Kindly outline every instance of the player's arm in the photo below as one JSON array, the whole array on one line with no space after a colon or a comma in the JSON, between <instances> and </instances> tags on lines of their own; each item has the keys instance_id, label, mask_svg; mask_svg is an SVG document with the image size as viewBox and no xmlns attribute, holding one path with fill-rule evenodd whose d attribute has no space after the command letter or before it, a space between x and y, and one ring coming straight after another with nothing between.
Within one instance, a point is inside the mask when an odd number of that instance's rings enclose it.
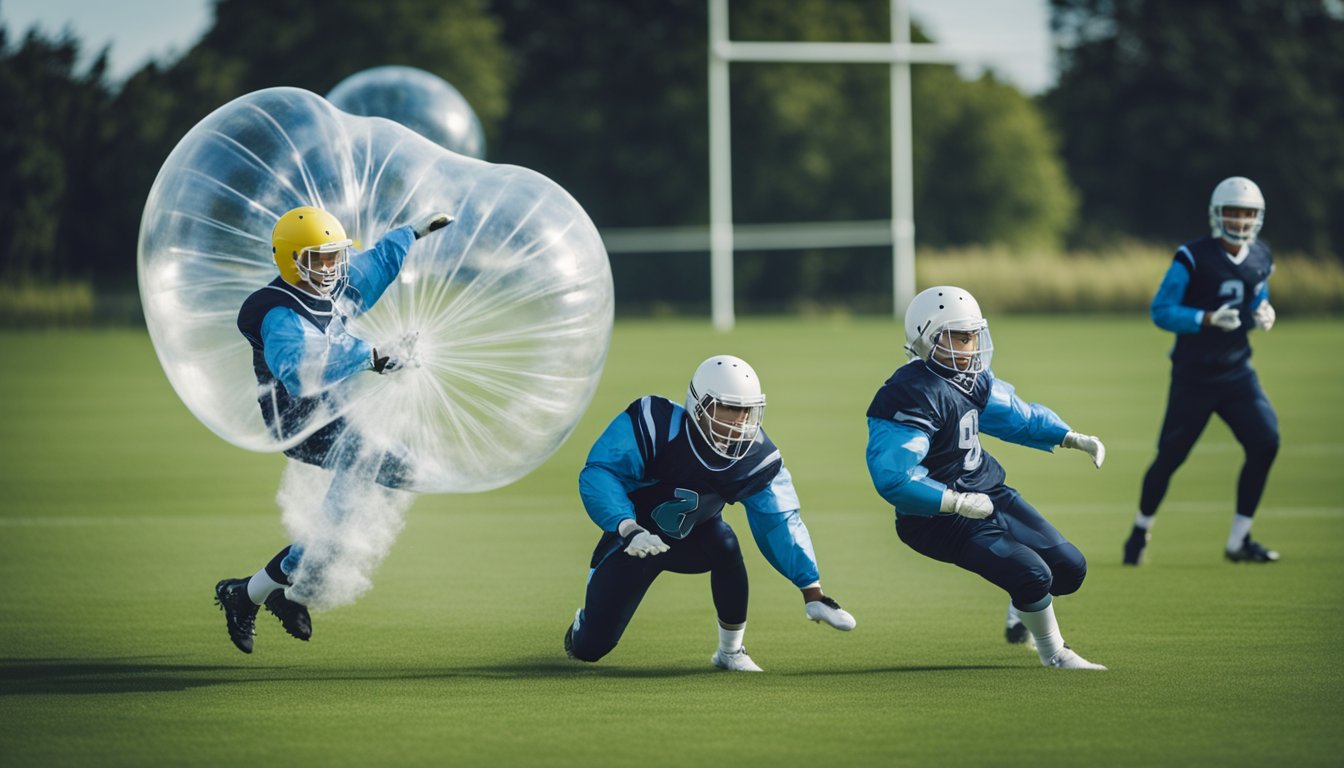
<instances>
[{"instance_id":1,"label":"player's arm","mask_svg":"<svg viewBox=\"0 0 1344 768\"><path fill-rule=\"evenodd\" d=\"M988 402L980 417L980 431L1006 441L1049 452L1062 441L1070 430L1067 424L1049 408L1041 404L1025 402L1016 395L1014 386L999 378L992 378Z\"/></svg>"},{"instance_id":2,"label":"player's arm","mask_svg":"<svg viewBox=\"0 0 1344 768\"><path fill-rule=\"evenodd\" d=\"M1193 265L1188 252L1182 247L1166 273L1150 305L1150 318L1160 328L1175 333L1187 334L1198 332L1204 323L1206 313L1201 309L1186 306L1181 304L1192 275Z\"/></svg>"},{"instance_id":3,"label":"player's arm","mask_svg":"<svg viewBox=\"0 0 1344 768\"><path fill-rule=\"evenodd\" d=\"M359 371L369 369L372 350L366 342L346 334L334 340L322 333L291 310L283 307L277 307L270 310L263 319L261 326L264 358L270 371L283 385L290 394L304 397L313 395Z\"/></svg>"},{"instance_id":4,"label":"player's arm","mask_svg":"<svg viewBox=\"0 0 1344 768\"><path fill-rule=\"evenodd\" d=\"M869 436L866 453L867 463L871 478L878 493L903 514L912 514L930 516L939 514L947 485L928 477L927 468L920 464L930 449L929 434L911 425L875 417L868 417Z\"/></svg>"},{"instance_id":5,"label":"player's arm","mask_svg":"<svg viewBox=\"0 0 1344 768\"><path fill-rule=\"evenodd\" d=\"M579 491L586 511L593 522L605 531L629 535L629 526L635 524L635 509L627 494L641 485L645 462L637 442L630 417L623 412L616 416L591 448L584 467L579 474Z\"/></svg>"},{"instance_id":6,"label":"player's arm","mask_svg":"<svg viewBox=\"0 0 1344 768\"><path fill-rule=\"evenodd\" d=\"M372 307L399 273L410 246L416 238L414 228L408 225L390 231L370 249L350 256L349 279L351 287L355 289L354 295L355 301L354 314L361 314Z\"/></svg>"},{"instance_id":7,"label":"player's arm","mask_svg":"<svg viewBox=\"0 0 1344 768\"><path fill-rule=\"evenodd\" d=\"M809 531L800 516L800 504L789 472L782 464L769 486L743 500L748 521L756 544L769 563L800 590L805 603L805 617L812 621L825 623L837 629L848 631L856 625L854 618L833 599L825 595L821 587L818 569Z\"/></svg>"}]
</instances>

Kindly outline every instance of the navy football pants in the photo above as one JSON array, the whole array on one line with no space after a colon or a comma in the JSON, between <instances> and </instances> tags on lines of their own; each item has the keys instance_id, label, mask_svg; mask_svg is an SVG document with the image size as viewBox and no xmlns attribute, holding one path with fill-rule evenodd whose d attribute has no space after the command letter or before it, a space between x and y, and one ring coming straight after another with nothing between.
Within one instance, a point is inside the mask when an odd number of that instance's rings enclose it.
<instances>
[{"instance_id":1,"label":"navy football pants","mask_svg":"<svg viewBox=\"0 0 1344 768\"><path fill-rule=\"evenodd\" d=\"M731 625L746 622L748 598L748 579L737 537L729 525L720 516L700 523L682 540L661 536L670 548L667 552L641 559L624 553L622 537L607 532L600 540L593 556L580 629L573 634L572 651L577 658L592 662L602 658L616 646L640 603L656 577L664 571L687 574L709 573L712 597L720 622Z\"/></svg>"},{"instance_id":2,"label":"navy football pants","mask_svg":"<svg viewBox=\"0 0 1344 768\"><path fill-rule=\"evenodd\" d=\"M1214 381L1173 372L1167 409L1158 443L1158 453L1143 480L1139 509L1145 515L1155 514L1168 489L1171 476L1186 459L1214 412L1227 424L1244 450L1245 456L1237 487L1236 513L1249 517L1253 516L1262 496L1269 471L1278 451L1280 442L1277 417L1253 370L1247 367L1244 374L1227 381Z\"/></svg>"},{"instance_id":3,"label":"navy football pants","mask_svg":"<svg viewBox=\"0 0 1344 768\"><path fill-rule=\"evenodd\" d=\"M1047 595L1071 594L1079 589L1086 575L1086 562L1081 552L1011 487L1001 485L988 494L993 502L995 513L982 521L946 513L934 516L897 515L896 530L901 540L916 551L933 559L951 563L977 574L1008 592L1017 607L1022 608L1036 604Z\"/></svg>"}]
</instances>

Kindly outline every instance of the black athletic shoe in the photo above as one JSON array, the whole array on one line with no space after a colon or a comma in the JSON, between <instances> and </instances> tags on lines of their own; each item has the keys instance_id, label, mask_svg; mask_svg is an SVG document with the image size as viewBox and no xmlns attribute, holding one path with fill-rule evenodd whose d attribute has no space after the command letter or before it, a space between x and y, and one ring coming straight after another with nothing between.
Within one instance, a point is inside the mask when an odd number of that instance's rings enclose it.
<instances>
[{"instance_id":1,"label":"black athletic shoe","mask_svg":"<svg viewBox=\"0 0 1344 768\"><path fill-rule=\"evenodd\" d=\"M240 651L251 654L253 647L253 641L255 633L255 618L259 607L251 601L247 593L248 578L224 579L217 584L215 600L226 615L228 633L232 642Z\"/></svg>"},{"instance_id":2,"label":"black athletic shoe","mask_svg":"<svg viewBox=\"0 0 1344 768\"><path fill-rule=\"evenodd\" d=\"M1019 623L1005 626L1005 638L1008 643L1013 644L1026 644L1031 638L1029 631L1024 623Z\"/></svg>"},{"instance_id":3,"label":"black athletic shoe","mask_svg":"<svg viewBox=\"0 0 1344 768\"><path fill-rule=\"evenodd\" d=\"M1248 533L1242 543L1242 547L1237 551L1225 550L1225 557L1232 562L1242 562L1265 563L1276 562L1280 556L1278 552L1266 548L1251 539Z\"/></svg>"},{"instance_id":4,"label":"black athletic shoe","mask_svg":"<svg viewBox=\"0 0 1344 768\"><path fill-rule=\"evenodd\" d=\"M564 636L563 645L566 655L570 659L576 659L573 649L573 635L575 628L579 622L582 609L576 612L575 618L568 628Z\"/></svg>"},{"instance_id":5,"label":"black athletic shoe","mask_svg":"<svg viewBox=\"0 0 1344 768\"><path fill-rule=\"evenodd\" d=\"M282 589L277 589L265 600L264 605L268 611L277 617L288 634L300 640L307 641L311 638L312 632L311 620L306 605L288 599Z\"/></svg>"},{"instance_id":6,"label":"black athletic shoe","mask_svg":"<svg viewBox=\"0 0 1344 768\"><path fill-rule=\"evenodd\" d=\"M1137 566L1143 564L1145 548L1150 538L1149 532L1135 526L1124 546L1123 565Z\"/></svg>"}]
</instances>

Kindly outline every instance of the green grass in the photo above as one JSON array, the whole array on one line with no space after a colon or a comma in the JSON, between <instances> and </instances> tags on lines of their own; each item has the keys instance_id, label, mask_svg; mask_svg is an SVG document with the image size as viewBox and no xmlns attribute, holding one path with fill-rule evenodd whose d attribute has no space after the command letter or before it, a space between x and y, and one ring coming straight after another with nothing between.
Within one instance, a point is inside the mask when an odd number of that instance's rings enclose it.
<instances>
[{"instance_id":1,"label":"green grass","mask_svg":"<svg viewBox=\"0 0 1344 768\"><path fill-rule=\"evenodd\" d=\"M210 597L217 579L254 572L285 540L274 498L284 459L237 450L200 426L170 389L145 335L133 332L0 334L0 715L0 761L7 765L708 765L1338 765L1344 750L1344 507L1341 321L1287 319L1256 342L1255 364L1282 420L1283 445L1254 531L1285 558L1270 567L1234 566L1221 560L1241 453L1224 425L1214 422L1172 484L1144 569L1122 569L1118 561L1165 404L1167 337L1138 315L1124 318L995 318L995 370L1028 399L1049 404L1075 427L1105 439L1109 458L1100 472L1079 452L1048 454L986 440L1018 488L1090 557L1091 570L1083 590L1056 603L1066 639L1111 672L1066 674L1043 670L1031 652L1002 642L1003 593L964 571L922 558L900 543L864 469L864 412L871 395L899 361L899 332L889 320L751 320L722 336L700 321L620 323L595 401L571 438L549 462L515 485L488 494L420 497L371 592L353 605L316 616L312 642L293 641L263 612L253 655L235 652ZM740 354L757 366L771 401L765 423L793 472L827 587L859 620L847 635L804 622L800 595L746 543L753 590L747 644L765 675L725 675L708 667L716 638L707 577L666 575L655 584L618 649L595 666L566 662L560 639L582 596L587 560L598 535L578 504L575 477L588 447L615 412L651 391L681 399L686 378L700 360L719 351ZM726 518L745 535L743 512L733 506Z\"/></svg>"}]
</instances>

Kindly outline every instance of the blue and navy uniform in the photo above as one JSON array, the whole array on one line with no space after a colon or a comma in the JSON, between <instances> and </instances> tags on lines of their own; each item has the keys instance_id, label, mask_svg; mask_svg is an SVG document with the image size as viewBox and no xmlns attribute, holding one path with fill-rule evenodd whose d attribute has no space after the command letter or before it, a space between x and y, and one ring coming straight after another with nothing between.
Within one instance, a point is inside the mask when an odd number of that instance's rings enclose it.
<instances>
[{"instance_id":1,"label":"blue and navy uniform","mask_svg":"<svg viewBox=\"0 0 1344 768\"><path fill-rule=\"evenodd\" d=\"M276 441L288 439L335 412L331 387L357 372L371 368L372 346L347 332L348 320L370 310L397 276L415 235L408 225L389 232L372 249L350 256L348 275L332 292L336 299L311 295L279 277L247 297L240 310L236 325L253 348L253 366L258 385L257 396L264 420ZM283 453L292 459L338 471L324 501L330 514L341 515L342 473L361 459L362 440L343 418L335 418ZM377 458L375 481L387 487L402 487L411 480L412 470L404 449L394 449ZM302 559L303 548L296 543L283 549L265 566L269 576L278 583L287 583Z\"/></svg>"},{"instance_id":2,"label":"blue and navy uniform","mask_svg":"<svg viewBox=\"0 0 1344 768\"><path fill-rule=\"evenodd\" d=\"M1228 254L1218 238L1204 237L1180 246L1151 304L1150 313L1154 324L1177 335L1171 354L1172 370L1167 409L1158 443L1158 454L1144 477L1139 507L1144 515L1154 515L1167 490L1172 475L1185 460L1214 412L1227 423L1247 454L1238 483L1237 514L1253 517L1279 446L1278 419L1250 364L1251 350L1247 334L1254 328L1254 311L1269 297L1268 280L1274 270L1270 248L1258 240L1234 254ZM1241 326L1233 332L1203 325L1205 315L1229 303L1240 310Z\"/></svg>"},{"instance_id":3,"label":"blue and navy uniform","mask_svg":"<svg viewBox=\"0 0 1344 768\"><path fill-rule=\"evenodd\" d=\"M575 657L594 662L614 648L654 579L662 572L711 573L711 592L718 616L724 624L741 624L747 619L748 577L736 536L721 514L726 504L742 503L756 544L773 567L801 589L820 583L809 532L800 518L800 503L780 453L763 430L742 458L732 462L713 453L688 418L684 407L663 397L648 396L634 402L611 422L592 448L579 478L580 495L589 516L604 532L594 550L581 623L572 636ZM617 533L621 522L630 518L669 545L668 552L641 559L622 552L629 542Z\"/></svg>"},{"instance_id":4,"label":"blue and navy uniform","mask_svg":"<svg viewBox=\"0 0 1344 768\"><path fill-rule=\"evenodd\" d=\"M333 412L332 386L358 372L371 369L372 349L369 343L348 333L348 321L372 308L399 272L415 233L408 225L392 231L369 250L350 256L347 284L337 286L333 293L337 299L312 295L279 277L249 296L240 309L237 326L253 349L253 366L258 385L258 400L264 421L277 442L289 439ZM330 469L344 457L358 455L357 437L346 434L346 420L336 418L284 453L288 457ZM379 473L379 483L396 486L404 483L406 468L400 459L390 459Z\"/></svg>"},{"instance_id":5,"label":"blue and navy uniform","mask_svg":"<svg viewBox=\"0 0 1344 768\"><path fill-rule=\"evenodd\" d=\"M965 389L923 360L915 360L898 369L877 392L868 410L867 464L876 489L895 508L897 536L915 551L974 572L1008 592L1019 609L1038 610L1049 595L1070 594L1079 588L1087 572L1083 555L1014 489L1006 485L1004 468L980 443L980 433L1049 452L1060 443L1070 429L1050 408L1018 399L1013 387L986 370ZM995 512L983 521L939 512L943 493L947 488L960 493L985 493L992 501Z\"/></svg>"}]
</instances>

